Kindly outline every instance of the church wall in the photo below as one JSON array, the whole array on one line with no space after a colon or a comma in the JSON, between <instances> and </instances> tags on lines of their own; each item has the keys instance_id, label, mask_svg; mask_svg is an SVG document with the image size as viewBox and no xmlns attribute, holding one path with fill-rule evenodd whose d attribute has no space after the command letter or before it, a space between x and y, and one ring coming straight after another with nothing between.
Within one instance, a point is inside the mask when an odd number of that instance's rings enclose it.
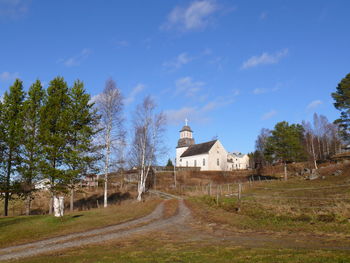
<instances>
[{"instance_id":1,"label":"church wall","mask_svg":"<svg viewBox=\"0 0 350 263\"><path fill-rule=\"evenodd\" d=\"M209 170L218 170L225 171L227 168L227 152L219 140L213 146L209 152L208 169ZM219 166L218 163L218 158L219 160Z\"/></svg>"},{"instance_id":2,"label":"church wall","mask_svg":"<svg viewBox=\"0 0 350 263\"><path fill-rule=\"evenodd\" d=\"M183 147L179 148L176 148L176 166L184 166L186 165L181 165L180 158L180 157L184 152L185 151L189 148L187 147Z\"/></svg>"},{"instance_id":3,"label":"church wall","mask_svg":"<svg viewBox=\"0 0 350 263\"><path fill-rule=\"evenodd\" d=\"M188 163L188 167L200 167L201 169L201 171L206 170L208 170L208 154L201 154L199 155L184 157L181 158L181 163L179 160L180 165L179 166L185 167L187 166L186 164ZM203 159L205 160L203 166ZM196 164L195 166L195 162L196 160Z\"/></svg>"}]
</instances>

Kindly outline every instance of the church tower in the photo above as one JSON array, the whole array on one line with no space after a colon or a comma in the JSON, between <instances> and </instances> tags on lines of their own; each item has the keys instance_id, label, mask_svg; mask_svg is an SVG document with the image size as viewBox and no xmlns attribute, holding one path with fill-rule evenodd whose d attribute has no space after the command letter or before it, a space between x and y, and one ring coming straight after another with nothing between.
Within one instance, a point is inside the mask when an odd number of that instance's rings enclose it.
<instances>
[{"instance_id":1,"label":"church tower","mask_svg":"<svg viewBox=\"0 0 350 263\"><path fill-rule=\"evenodd\" d=\"M188 121L186 118L185 122L185 126L180 130L180 136L176 149L176 166L183 166L185 165L181 163L180 157L184 151L185 152L188 148L188 147L195 144L195 142L193 136L193 132L189 126L188 125Z\"/></svg>"}]
</instances>

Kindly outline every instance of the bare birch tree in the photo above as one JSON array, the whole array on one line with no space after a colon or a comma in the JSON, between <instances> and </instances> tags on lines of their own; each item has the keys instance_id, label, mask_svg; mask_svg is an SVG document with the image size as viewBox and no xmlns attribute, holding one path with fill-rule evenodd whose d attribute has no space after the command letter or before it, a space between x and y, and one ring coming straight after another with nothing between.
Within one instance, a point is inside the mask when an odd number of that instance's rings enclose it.
<instances>
[{"instance_id":1,"label":"bare birch tree","mask_svg":"<svg viewBox=\"0 0 350 263\"><path fill-rule=\"evenodd\" d=\"M147 96L142 103L137 106L134 117L133 124L133 131L134 137L132 142L130 155L131 157L131 164L139 168L138 195L137 200L142 201L142 195L146 190L146 182L152 166L156 164L159 157L166 152L163 143L163 136L165 129L166 119L164 113L156 113L156 105L151 97Z\"/></svg>"},{"instance_id":2,"label":"bare birch tree","mask_svg":"<svg viewBox=\"0 0 350 263\"><path fill-rule=\"evenodd\" d=\"M303 120L302 125L304 129L304 134L306 145L306 149L308 153L309 157L310 155L312 159L314 164L315 169L318 169L317 163L317 159L315 151L314 141L315 141L314 131L312 129L310 122L306 122L304 121Z\"/></svg>"},{"instance_id":3,"label":"bare birch tree","mask_svg":"<svg viewBox=\"0 0 350 263\"><path fill-rule=\"evenodd\" d=\"M123 140L125 133L123 127L123 99L120 91L117 87L113 79L109 79L106 83L105 87L102 93L97 97L96 102L101 119L102 131L101 137L105 152L103 160L104 169L104 207L107 207L108 187L108 176L112 162L112 151L119 142Z\"/></svg>"}]
</instances>

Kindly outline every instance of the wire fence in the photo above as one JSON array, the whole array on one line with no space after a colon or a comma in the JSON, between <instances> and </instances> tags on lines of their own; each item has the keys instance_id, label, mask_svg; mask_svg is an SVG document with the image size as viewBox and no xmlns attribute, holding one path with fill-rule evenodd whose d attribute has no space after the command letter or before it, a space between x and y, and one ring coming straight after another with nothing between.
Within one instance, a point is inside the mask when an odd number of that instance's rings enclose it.
<instances>
[{"instance_id":1,"label":"wire fence","mask_svg":"<svg viewBox=\"0 0 350 263\"><path fill-rule=\"evenodd\" d=\"M341 208L345 205L350 205L350 184L337 184L330 186L308 187L300 187L286 188L261 186L262 183L269 183L277 180L248 180L250 181L227 184L214 184L210 183L205 185L200 185L192 186L182 185L178 186L177 191L184 195L191 196L195 196L206 195L215 197L217 204L223 197L228 198L235 198L242 204L252 202L266 203L267 199L273 202L281 201L279 205L289 206L290 209L328 209ZM337 194L334 196L322 196L318 197L316 191L323 195L325 194L322 190L332 189L339 191L340 188L345 188L341 195ZM299 193L300 191L304 191L305 196L297 196L289 195L285 196L283 192L294 192ZM263 190L263 193L250 193L251 190L256 191ZM270 195L264 191L271 191L271 195ZM333 193L329 193L326 195L335 194Z\"/></svg>"}]
</instances>

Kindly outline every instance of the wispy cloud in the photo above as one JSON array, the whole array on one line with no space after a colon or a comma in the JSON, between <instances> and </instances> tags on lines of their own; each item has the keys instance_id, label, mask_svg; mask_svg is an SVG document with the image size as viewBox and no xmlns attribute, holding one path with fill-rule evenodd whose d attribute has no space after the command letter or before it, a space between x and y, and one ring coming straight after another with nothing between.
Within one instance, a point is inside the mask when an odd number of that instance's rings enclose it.
<instances>
[{"instance_id":1,"label":"wispy cloud","mask_svg":"<svg viewBox=\"0 0 350 263\"><path fill-rule=\"evenodd\" d=\"M6 82L14 80L17 78L19 78L19 73L17 72L10 73L10 72L5 71L1 73L0 74L0 80L4 82Z\"/></svg>"},{"instance_id":2,"label":"wispy cloud","mask_svg":"<svg viewBox=\"0 0 350 263\"><path fill-rule=\"evenodd\" d=\"M176 29L180 31L185 31L202 30L206 28L210 24L211 20L211 16L219 9L217 5L214 1L208 0L203 0L201 1L197 1L191 2L188 6L184 7L176 6L170 13L167 18L167 20L161 27L161 29L168 30L172 29Z\"/></svg>"},{"instance_id":3,"label":"wispy cloud","mask_svg":"<svg viewBox=\"0 0 350 263\"><path fill-rule=\"evenodd\" d=\"M242 69L246 69L254 67L261 65L273 64L277 64L281 59L288 55L288 49L284 49L282 50L272 54L265 52L259 56L254 56L250 58L244 62L243 63L241 67Z\"/></svg>"},{"instance_id":4,"label":"wispy cloud","mask_svg":"<svg viewBox=\"0 0 350 263\"><path fill-rule=\"evenodd\" d=\"M311 110L316 108L322 104L324 103L320 100L315 100L311 102L307 105L306 109L309 110Z\"/></svg>"},{"instance_id":5,"label":"wispy cloud","mask_svg":"<svg viewBox=\"0 0 350 263\"><path fill-rule=\"evenodd\" d=\"M175 125L181 123L183 123L186 118L192 120L190 121L195 121L199 119L200 119L199 114L200 114L197 108L193 107L182 107L182 108L175 110L168 110L164 112L166 116L167 120L168 123L171 124Z\"/></svg>"},{"instance_id":6,"label":"wispy cloud","mask_svg":"<svg viewBox=\"0 0 350 263\"><path fill-rule=\"evenodd\" d=\"M72 67L81 65L81 63L87 59L91 54L92 53L91 49L85 48L84 48L80 53L76 55L66 59L59 59L58 62L61 63L67 67Z\"/></svg>"},{"instance_id":7,"label":"wispy cloud","mask_svg":"<svg viewBox=\"0 0 350 263\"><path fill-rule=\"evenodd\" d=\"M197 94L197 93L205 84L205 82L199 81L195 81L190 77L184 77L179 79L175 81L176 89L176 94L179 95L184 95L187 97L191 97Z\"/></svg>"},{"instance_id":8,"label":"wispy cloud","mask_svg":"<svg viewBox=\"0 0 350 263\"><path fill-rule=\"evenodd\" d=\"M129 46L129 42L125 40L117 40L119 41L115 41L114 44L118 47L122 48L123 47L128 47Z\"/></svg>"},{"instance_id":9,"label":"wispy cloud","mask_svg":"<svg viewBox=\"0 0 350 263\"><path fill-rule=\"evenodd\" d=\"M127 105L131 103L135 100L136 96L145 89L145 85L141 83L140 83L136 85L132 90L128 96L128 97L125 98L124 103Z\"/></svg>"},{"instance_id":10,"label":"wispy cloud","mask_svg":"<svg viewBox=\"0 0 350 263\"><path fill-rule=\"evenodd\" d=\"M7 18L15 19L20 18L27 14L31 0L0 0L0 17Z\"/></svg>"},{"instance_id":11,"label":"wispy cloud","mask_svg":"<svg viewBox=\"0 0 350 263\"><path fill-rule=\"evenodd\" d=\"M164 67L170 70L175 70L181 68L182 66L187 64L193 60L193 58L189 56L186 52L184 52L180 54L175 58L169 61L167 61L163 63L163 67Z\"/></svg>"},{"instance_id":12,"label":"wispy cloud","mask_svg":"<svg viewBox=\"0 0 350 263\"><path fill-rule=\"evenodd\" d=\"M263 20L267 18L268 14L268 13L264 11L264 12L261 13L259 17L262 21Z\"/></svg>"},{"instance_id":13,"label":"wispy cloud","mask_svg":"<svg viewBox=\"0 0 350 263\"><path fill-rule=\"evenodd\" d=\"M267 120L273 117L277 114L277 111L273 110L270 111L264 114L263 115L261 118L263 120Z\"/></svg>"},{"instance_id":14,"label":"wispy cloud","mask_svg":"<svg viewBox=\"0 0 350 263\"><path fill-rule=\"evenodd\" d=\"M257 88L253 90L253 94L256 95L258 95L268 93L274 92L279 90L279 88L277 87L273 87L275 88Z\"/></svg>"},{"instance_id":15,"label":"wispy cloud","mask_svg":"<svg viewBox=\"0 0 350 263\"><path fill-rule=\"evenodd\" d=\"M235 101L235 97L238 96L239 92L238 90L232 90L227 97L218 97L201 105L188 107L186 106L176 110L169 110L165 111L167 118L168 122L171 124L177 125L184 122L185 118L188 118L191 122L202 123L207 123L210 121L210 117L208 117L208 114L213 111L231 104Z\"/></svg>"}]
</instances>

